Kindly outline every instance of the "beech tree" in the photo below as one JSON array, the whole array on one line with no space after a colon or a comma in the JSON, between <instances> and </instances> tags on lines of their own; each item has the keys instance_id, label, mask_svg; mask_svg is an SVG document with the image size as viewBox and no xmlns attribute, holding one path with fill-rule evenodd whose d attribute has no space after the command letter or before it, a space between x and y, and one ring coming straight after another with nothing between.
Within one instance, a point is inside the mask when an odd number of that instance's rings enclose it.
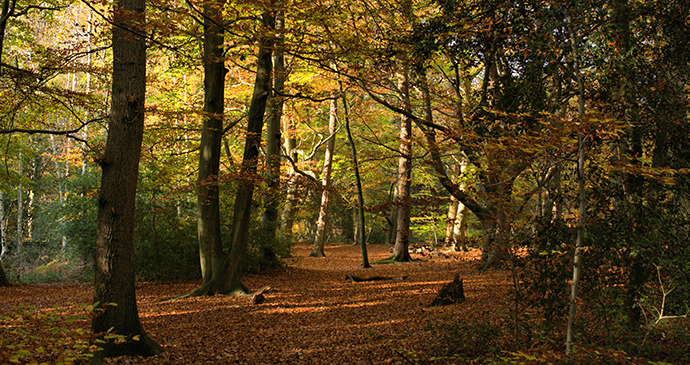
<instances>
[{"instance_id":1,"label":"beech tree","mask_svg":"<svg viewBox=\"0 0 690 365\"><path fill-rule=\"evenodd\" d=\"M99 337L111 331L125 337L122 343L105 342L99 356L115 356L124 355L149 356L161 353L163 349L146 334L139 319L135 294L134 255L134 217L139 165L144 128L146 81L145 0L120 0L115 3L113 18L112 40L113 56L112 97L109 131L104 152L98 162L102 170L101 184L98 201L98 208L94 287L94 304L102 312L92 320L92 331Z\"/></svg>"},{"instance_id":2,"label":"beech tree","mask_svg":"<svg viewBox=\"0 0 690 365\"><path fill-rule=\"evenodd\" d=\"M224 42L221 11L222 2L205 2L203 10L204 16L204 55L203 59L204 71L204 110L202 131L199 154L199 173L197 181L198 230L199 248L203 285L213 280L213 275L221 271L224 265L221 236L220 197L218 183L225 102L224 93L225 85Z\"/></svg>"},{"instance_id":3,"label":"beech tree","mask_svg":"<svg viewBox=\"0 0 690 365\"><path fill-rule=\"evenodd\" d=\"M271 33L275 28L275 15L274 8L263 12L260 17L261 25L258 36L259 40L259 46L254 87L251 103L247 116L247 128L243 158L240 170L237 192L235 198L229 252L225 253L219 239L212 242L212 246L206 252L207 262L202 285L188 293L184 296L212 295L217 294L246 294L248 290L241 282L243 276L252 208L252 202L262 137L262 133L267 102L271 90L272 64L272 53L275 35ZM222 45L222 41L215 41L212 45L216 51ZM220 156L220 142L214 148ZM218 177L210 174L210 180ZM215 9L215 14L219 14L220 9ZM214 59L219 62L218 58Z\"/></svg>"},{"instance_id":4,"label":"beech tree","mask_svg":"<svg viewBox=\"0 0 690 365\"><path fill-rule=\"evenodd\" d=\"M329 118L328 129L329 135L325 150L322 175L321 178L321 200L316 230L313 247L310 256L317 257L324 257L324 246L326 239L331 191L331 175L337 127L337 98L333 95L329 105Z\"/></svg>"},{"instance_id":5,"label":"beech tree","mask_svg":"<svg viewBox=\"0 0 690 365\"><path fill-rule=\"evenodd\" d=\"M280 184L281 152L281 125L283 113L285 84L287 77L287 71L285 67L284 45L285 17L285 12L282 8L282 1L277 1L278 8L276 12L275 29L277 35L272 53L273 61L273 82L271 95L268 106L269 110L268 115L269 120L266 127L266 170L267 192L265 196L265 207L262 218L262 228L267 231L268 244L276 240L276 231L278 224L278 210L280 203L280 196L279 192ZM267 246L263 246L262 255L274 255Z\"/></svg>"}]
</instances>

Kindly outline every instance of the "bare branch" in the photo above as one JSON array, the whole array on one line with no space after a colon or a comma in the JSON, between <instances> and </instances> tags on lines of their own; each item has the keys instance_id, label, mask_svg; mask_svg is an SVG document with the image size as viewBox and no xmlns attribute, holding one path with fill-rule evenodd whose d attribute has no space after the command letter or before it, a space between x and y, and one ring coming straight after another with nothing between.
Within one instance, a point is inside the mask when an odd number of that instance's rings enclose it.
<instances>
[{"instance_id":1,"label":"bare branch","mask_svg":"<svg viewBox=\"0 0 690 365\"><path fill-rule=\"evenodd\" d=\"M106 120L106 118L97 118L81 123L81 125L74 129L68 130L58 130L36 129L15 128L7 129L0 129L0 135L13 134L17 133L33 135L34 134L59 135L63 135L79 142L84 143L88 145L87 141L81 138L74 135L80 131L85 127L90 124L96 122Z\"/></svg>"}]
</instances>

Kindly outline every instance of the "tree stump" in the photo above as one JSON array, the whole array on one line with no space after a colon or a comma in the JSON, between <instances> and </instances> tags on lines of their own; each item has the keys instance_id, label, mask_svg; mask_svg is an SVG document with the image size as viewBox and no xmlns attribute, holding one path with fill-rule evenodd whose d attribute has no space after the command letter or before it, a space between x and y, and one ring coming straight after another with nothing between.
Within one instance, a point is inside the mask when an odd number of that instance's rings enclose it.
<instances>
[{"instance_id":1,"label":"tree stump","mask_svg":"<svg viewBox=\"0 0 690 365\"><path fill-rule=\"evenodd\" d=\"M459 274L456 273L455 277L453 281L443 286L440 290L437 296L431 303L429 306L437 306L453 304L462 302L466 299L464 295L463 280L459 279Z\"/></svg>"}]
</instances>

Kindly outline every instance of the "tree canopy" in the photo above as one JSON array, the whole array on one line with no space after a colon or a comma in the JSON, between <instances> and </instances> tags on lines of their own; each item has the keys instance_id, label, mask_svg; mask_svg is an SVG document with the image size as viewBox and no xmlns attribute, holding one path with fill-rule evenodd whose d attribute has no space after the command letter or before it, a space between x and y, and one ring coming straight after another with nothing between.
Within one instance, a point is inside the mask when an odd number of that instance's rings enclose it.
<instances>
[{"instance_id":1,"label":"tree canopy","mask_svg":"<svg viewBox=\"0 0 690 365\"><path fill-rule=\"evenodd\" d=\"M648 302L665 285L675 289L663 295L667 313L687 315L690 279L690 126L688 104L690 100L690 5L681 0L497 1L493 0L211 1L148 1L145 20L120 9L117 2L3 0L0 15L0 145L4 164L0 172L0 284L46 279L46 267L65 267L52 276L101 280L99 261L113 244L103 240L104 207L127 200L134 267L131 277L141 280L203 279L200 286L187 295L252 293L242 280L247 273L279 268L295 244L314 243L314 256L328 256L329 243L360 243L363 267L368 267L366 244L392 244L391 257L383 261L411 261L411 247L455 242L454 247L474 246L482 251L481 270L510 269L516 301L540 309L547 332L559 316L576 320L575 304L580 302L633 332L650 325ZM123 88L133 86L135 75L118 85L117 62L133 63L116 54L118 31L122 40L139 39L145 61L145 102L136 116L142 118L141 150L123 145L137 170L132 195L103 195L113 149L105 142L117 137L119 118L126 127L135 120L118 114L142 100L132 94L122 99ZM126 181L127 173L117 171L114 182ZM617 307L615 313L605 311L603 303Z\"/></svg>"}]
</instances>

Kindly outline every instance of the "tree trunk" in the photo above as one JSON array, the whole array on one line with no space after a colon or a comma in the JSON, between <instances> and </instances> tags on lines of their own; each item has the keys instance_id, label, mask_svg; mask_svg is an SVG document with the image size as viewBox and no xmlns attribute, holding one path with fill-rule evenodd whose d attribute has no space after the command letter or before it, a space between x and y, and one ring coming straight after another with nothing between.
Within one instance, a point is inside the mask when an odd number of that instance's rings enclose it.
<instances>
[{"instance_id":1,"label":"tree trunk","mask_svg":"<svg viewBox=\"0 0 690 365\"><path fill-rule=\"evenodd\" d=\"M458 210L456 214L456 218L454 226L453 231L455 246L452 247L454 251L468 251L468 241L467 230L469 215L470 211L465 205L458 201Z\"/></svg>"},{"instance_id":2,"label":"tree trunk","mask_svg":"<svg viewBox=\"0 0 690 365\"><path fill-rule=\"evenodd\" d=\"M279 191L280 186L281 126L281 120L283 112L284 97L282 95L286 78L284 63L283 38L280 34L284 31L284 12L281 8L276 15L275 31L279 35L276 39L276 43L273 53L273 79L274 83L272 95L269 101L269 119L266 130L266 178L268 189L265 199L265 209L262 218L262 230L267 233L267 241L275 241L278 221L278 207L280 202ZM270 248L266 246L261 248L263 256L276 256Z\"/></svg>"},{"instance_id":3,"label":"tree trunk","mask_svg":"<svg viewBox=\"0 0 690 365\"><path fill-rule=\"evenodd\" d=\"M389 200L390 212L388 217L386 217L387 225L388 229L386 233L385 243L389 245L395 245L396 234L397 230L398 208L396 203L398 200L398 184L396 179L394 186L392 188L392 192L389 196Z\"/></svg>"},{"instance_id":4,"label":"tree trunk","mask_svg":"<svg viewBox=\"0 0 690 365\"><path fill-rule=\"evenodd\" d=\"M6 232L7 229L6 224L6 219L4 207L5 202L4 201L4 194L0 189L0 261L4 256L8 249L7 237Z\"/></svg>"},{"instance_id":5,"label":"tree trunk","mask_svg":"<svg viewBox=\"0 0 690 365\"><path fill-rule=\"evenodd\" d=\"M204 8L204 57L203 61L204 69L204 119L200 146L199 161L199 173L197 183L197 193L198 219L197 223L202 276L204 284L210 282L214 275L222 271L225 263L222 249L218 179L222 141L224 106L224 83L225 71L223 55L224 45L223 32L218 25L222 23L221 4L216 2L206 2Z\"/></svg>"},{"instance_id":6,"label":"tree trunk","mask_svg":"<svg viewBox=\"0 0 690 365\"><path fill-rule=\"evenodd\" d=\"M585 186L586 182L584 173L585 163L585 137L583 133L578 134L578 149L577 174L579 210L577 224L577 236L575 246L575 251L573 261L573 273L570 298L567 330L566 335L566 354L572 350L573 330L574 323L577 307L577 291L581 275L581 264L584 245L584 237L587 200ZM576 39L570 16L568 14L567 21L570 26L569 30L573 55L573 69L576 75L579 92L578 97L579 114L580 124L585 116L585 90L584 81L580 73L579 64L579 57L576 48Z\"/></svg>"},{"instance_id":7,"label":"tree trunk","mask_svg":"<svg viewBox=\"0 0 690 365\"><path fill-rule=\"evenodd\" d=\"M356 234L355 241L360 245L362 257L362 268L371 268L368 258L365 236L364 200L358 162L356 144L355 146L350 127L348 103L347 102L347 97L343 90L342 83L340 83L340 90L342 97L346 131L349 144L351 148L353 169L356 187L358 204L356 208Z\"/></svg>"},{"instance_id":8,"label":"tree trunk","mask_svg":"<svg viewBox=\"0 0 690 365\"><path fill-rule=\"evenodd\" d=\"M456 246L455 228L457 224L457 218L459 202L455 197L451 195L449 202L449 206L447 215L447 219L445 239L445 244L453 248L457 247Z\"/></svg>"},{"instance_id":9,"label":"tree trunk","mask_svg":"<svg viewBox=\"0 0 690 365\"><path fill-rule=\"evenodd\" d=\"M294 136L295 126L293 121L288 117L284 127L283 134L285 137L284 143L285 153L291 161L288 171L288 175L286 185L286 194L285 201L281 215L281 230L288 244L292 242L292 231L295 211L298 199L297 195L297 176L294 168L291 163L297 163L297 157L296 148L297 142Z\"/></svg>"},{"instance_id":10,"label":"tree trunk","mask_svg":"<svg viewBox=\"0 0 690 365\"><path fill-rule=\"evenodd\" d=\"M412 161L412 122L410 118L406 116L402 116L400 135L400 154L398 166L398 179L397 184L398 198L396 202L398 207L395 244L392 257L394 261L405 262L411 261L409 249L411 206L411 183ZM403 76L401 91L405 101L405 111L411 111L411 106L409 96L409 84L407 71Z\"/></svg>"},{"instance_id":11,"label":"tree trunk","mask_svg":"<svg viewBox=\"0 0 690 365\"><path fill-rule=\"evenodd\" d=\"M619 142L620 156L622 160L626 160L635 165L639 165L638 159L643 155L642 140L642 128L639 115L638 97L635 84L636 72L631 62L616 67L615 74L620 89L614 91L613 95L620 107L617 117L628 125L626 132ZM639 330L641 315L641 308L638 303L642 297L642 290L649 274L649 268L644 255L630 255L625 258L627 279L625 285L625 298L623 304L626 315L628 329L632 331ZM646 217L642 211L646 194L644 190L644 178L634 173L623 173L619 176L620 186L624 200L617 208L621 214L625 214L632 227L633 235L642 227L648 227L644 221ZM633 38L631 26L631 6L628 0L614 0L612 5L613 41L616 47L615 51L617 57L627 57L632 47Z\"/></svg>"},{"instance_id":12,"label":"tree trunk","mask_svg":"<svg viewBox=\"0 0 690 365\"><path fill-rule=\"evenodd\" d=\"M6 275L2 264L2 260L0 258L0 287L5 286L9 286L10 284L10 283Z\"/></svg>"},{"instance_id":13,"label":"tree trunk","mask_svg":"<svg viewBox=\"0 0 690 365\"><path fill-rule=\"evenodd\" d=\"M141 0L117 0L113 14L113 55L112 102L108 135L104 153L99 162L102 169L102 175L98 203L97 231L95 255L94 303L104 311L92 320L92 331L100 336L111 330L125 338L125 342L100 344L103 349L97 356L150 356L162 352L162 348L148 337L139 320L135 294L134 257L133 236L138 169L144 126L146 71L146 40L136 34L142 34L145 21L145 2Z\"/></svg>"},{"instance_id":14,"label":"tree trunk","mask_svg":"<svg viewBox=\"0 0 690 365\"><path fill-rule=\"evenodd\" d=\"M4 207L4 193L0 190L0 286L6 286L11 285L5 273L4 268L2 264L2 259L7 249L6 236L5 216Z\"/></svg>"},{"instance_id":15,"label":"tree trunk","mask_svg":"<svg viewBox=\"0 0 690 365\"><path fill-rule=\"evenodd\" d=\"M329 203L330 203L330 182L332 166L332 162L335 146L335 136L337 124L337 100L333 94L330 101L329 124L329 138L324 157L324 166L322 174L322 184L321 182L322 193L321 202L314 244L310 256L317 257L324 257L324 247L327 231Z\"/></svg>"},{"instance_id":16,"label":"tree trunk","mask_svg":"<svg viewBox=\"0 0 690 365\"><path fill-rule=\"evenodd\" d=\"M60 167L59 163L57 159L58 153L56 145L54 136L50 134L51 149L53 154L52 159L54 163L56 173L58 180L58 193L61 204L63 204L65 200L65 196L64 189L62 181L63 177L60 171ZM62 250L64 251L67 247L67 237L62 234L61 239ZM83 159L84 165L86 159ZM84 172L82 172L83 177Z\"/></svg>"},{"instance_id":17,"label":"tree trunk","mask_svg":"<svg viewBox=\"0 0 690 365\"><path fill-rule=\"evenodd\" d=\"M505 178L503 174L499 176L492 174L485 184L486 190L488 197L488 207L492 213L491 216L480 218L483 231L482 269L486 269L506 260L509 255L509 248L511 237L511 224L510 217L506 210L511 206L511 200L513 183L515 178ZM488 167L494 171L500 171L502 168L494 167Z\"/></svg>"},{"instance_id":18,"label":"tree trunk","mask_svg":"<svg viewBox=\"0 0 690 365\"><path fill-rule=\"evenodd\" d=\"M469 213L469 209L456 198L455 196L451 195L449 204L448 215L446 230L445 244L451 246L452 250L457 251L468 251L467 242L467 224ZM457 162L453 164L454 180L457 177L461 178L466 169L466 156L463 154L461 162ZM459 180L458 185L461 190L464 190L464 183Z\"/></svg>"},{"instance_id":19,"label":"tree trunk","mask_svg":"<svg viewBox=\"0 0 690 365\"><path fill-rule=\"evenodd\" d=\"M252 99L248 115L248 121L246 141L240 174L242 178L239 182L234 209L231 248L227 262L227 266L221 293L244 294L248 291L240 282L244 274L244 264L246 253L251 214L251 210L258 159L261 147L262 131L264 123L264 116L270 91L270 83L272 75L272 60L271 56L274 42L274 36L272 31L275 27L275 14L268 12L263 12L262 17L263 31L267 33L260 36L256 78Z\"/></svg>"},{"instance_id":20,"label":"tree trunk","mask_svg":"<svg viewBox=\"0 0 690 365\"><path fill-rule=\"evenodd\" d=\"M2 9L0 9L0 75L3 73L2 58L4 47L4 41L6 30L6 28L9 17L13 15L15 6L16 4L16 0L2 0Z\"/></svg>"},{"instance_id":21,"label":"tree trunk","mask_svg":"<svg viewBox=\"0 0 690 365\"><path fill-rule=\"evenodd\" d=\"M270 83L272 71L271 51L273 47L273 35L267 33L265 28L274 29L275 16L266 11L261 17L264 29L261 29L260 42L255 83L251 104L248 113L248 121L244 152L235 200L230 250L227 256L216 255L209 280L204 280L202 285L182 296L196 296L222 294L245 294L249 291L241 282L244 272L244 267L251 216L251 208L255 183L258 160L261 144L264 119L268 96L270 92ZM220 152L220 141L218 149Z\"/></svg>"},{"instance_id":22,"label":"tree trunk","mask_svg":"<svg viewBox=\"0 0 690 365\"><path fill-rule=\"evenodd\" d=\"M16 231L16 243L17 247L16 250L18 255L22 254L23 238L23 190L21 180L17 186L17 198ZM19 152L18 161L18 175L20 179L23 173L23 165L22 154L23 153Z\"/></svg>"}]
</instances>

